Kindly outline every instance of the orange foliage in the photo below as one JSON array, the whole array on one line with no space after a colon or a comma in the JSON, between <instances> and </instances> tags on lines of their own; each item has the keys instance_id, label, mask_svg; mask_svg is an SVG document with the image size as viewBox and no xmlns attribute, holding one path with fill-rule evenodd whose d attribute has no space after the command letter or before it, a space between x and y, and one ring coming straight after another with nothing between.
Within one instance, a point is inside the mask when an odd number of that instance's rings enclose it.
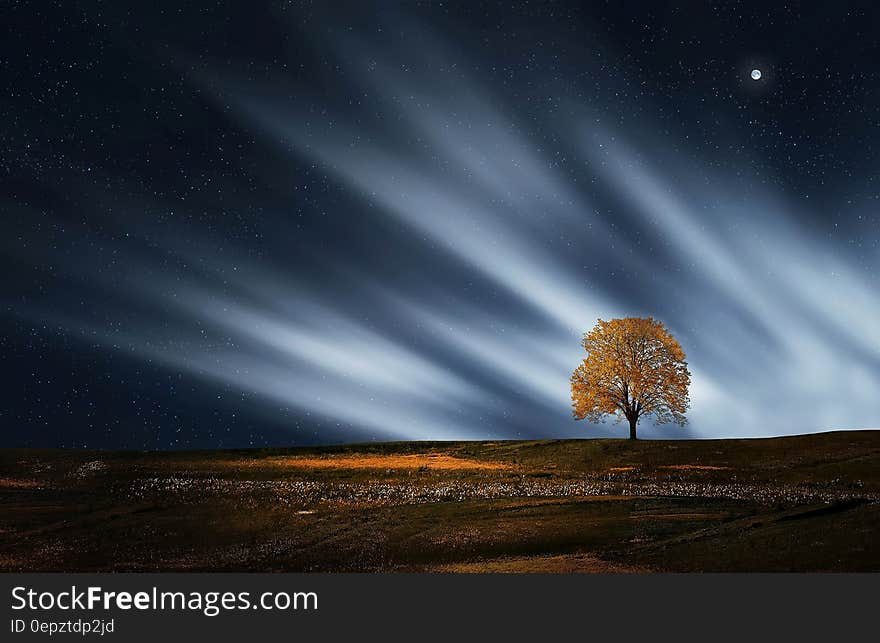
<instances>
[{"instance_id":1,"label":"orange foliage","mask_svg":"<svg viewBox=\"0 0 880 643\"><path fill-rule=\"evenodd\" d=\"M630 317L606 321L600 319L594 328L584 335L582 344L589 355L570 377L574 418L596 422L609 415L627 419L630 425L630 438L636 438L636 425L641 417L652 413L658 424L673 422L684 425L686 421L685 412L689 406L688 391L690 377L683 349L662 323L652 318Z\"/></svg>"}]
</instances>

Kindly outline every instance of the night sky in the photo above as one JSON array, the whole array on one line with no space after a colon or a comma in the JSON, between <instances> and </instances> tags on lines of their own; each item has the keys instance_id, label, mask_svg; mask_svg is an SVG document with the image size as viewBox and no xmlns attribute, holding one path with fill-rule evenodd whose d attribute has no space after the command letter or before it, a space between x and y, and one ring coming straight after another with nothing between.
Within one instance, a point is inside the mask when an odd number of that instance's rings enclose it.
<instances>
[{"instance_id":1,"label":"night sky","mask_svg":"<svg viewBox=\"0 0 880 643\"><path fill-rule=\"evenodd\" d=\"M624 424L590 425L571 418L568 378L583 356L578 338L600 318L655 315L680 339L693 375L688 426L639 426L643 437L738 437L880 427L880 10L874 3L614 2L572 3L308 3L4 3L2 11L0 138L2 308L0 312L0 439L2 446L169 448L292 445L368 440L625 436Z\"/></svg>"}]
</instances>

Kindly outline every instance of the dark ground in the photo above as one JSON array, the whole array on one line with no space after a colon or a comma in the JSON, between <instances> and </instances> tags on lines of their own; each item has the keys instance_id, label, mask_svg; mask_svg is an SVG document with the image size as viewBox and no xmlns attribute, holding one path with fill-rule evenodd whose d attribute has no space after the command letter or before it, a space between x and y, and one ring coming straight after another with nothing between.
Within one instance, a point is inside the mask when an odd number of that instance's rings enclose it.
<instances>
[{"instance_id":1,"label":"dark ground","mask_svg":"<svg viewBox=\"0 0 880 643\"><path fill-rule=\"evenodd\" d=\"M865 431L753 440L681 441L580 440L521 442L392 443L319 448L160 453L0 450L0 570L9 571L575 571L880 571L880 432Z\"/></svg>"}]
</instances>

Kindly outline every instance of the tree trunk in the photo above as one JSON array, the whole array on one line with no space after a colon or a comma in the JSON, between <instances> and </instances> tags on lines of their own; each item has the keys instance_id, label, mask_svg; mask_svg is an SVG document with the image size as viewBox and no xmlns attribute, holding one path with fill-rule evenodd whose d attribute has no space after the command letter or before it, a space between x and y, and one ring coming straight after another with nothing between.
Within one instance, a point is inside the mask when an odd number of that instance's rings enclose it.
<instances>
[{"instance_id":1,"label":"tree trunk","mask_svg":"<svg viewBox=\"0 0 880 643\"><path fill-rule=\"evenodd\" d=\"M632 440L637 440L636 428L638 420L638 416L633 417L629 418L630 430L630 434L629 438Z\"/></svg>"}]
</instances>

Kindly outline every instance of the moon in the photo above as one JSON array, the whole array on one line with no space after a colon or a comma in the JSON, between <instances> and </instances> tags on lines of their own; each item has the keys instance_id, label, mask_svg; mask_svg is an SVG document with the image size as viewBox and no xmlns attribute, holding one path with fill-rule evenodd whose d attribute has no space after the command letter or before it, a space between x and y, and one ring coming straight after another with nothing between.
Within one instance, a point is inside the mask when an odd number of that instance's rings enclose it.
<instances>
[{"instance_id":1,"label":"moon","mask_svg":"<svg viewBox=\"0 0 880 643\"><path fill-rule=\"evenodd\" d=\"M750 76L752 80L757 81L761 79L762 75L762 74L761 70L756 68L757 69L753 69L750 73Z\"/></svg>"}]
</instances>

